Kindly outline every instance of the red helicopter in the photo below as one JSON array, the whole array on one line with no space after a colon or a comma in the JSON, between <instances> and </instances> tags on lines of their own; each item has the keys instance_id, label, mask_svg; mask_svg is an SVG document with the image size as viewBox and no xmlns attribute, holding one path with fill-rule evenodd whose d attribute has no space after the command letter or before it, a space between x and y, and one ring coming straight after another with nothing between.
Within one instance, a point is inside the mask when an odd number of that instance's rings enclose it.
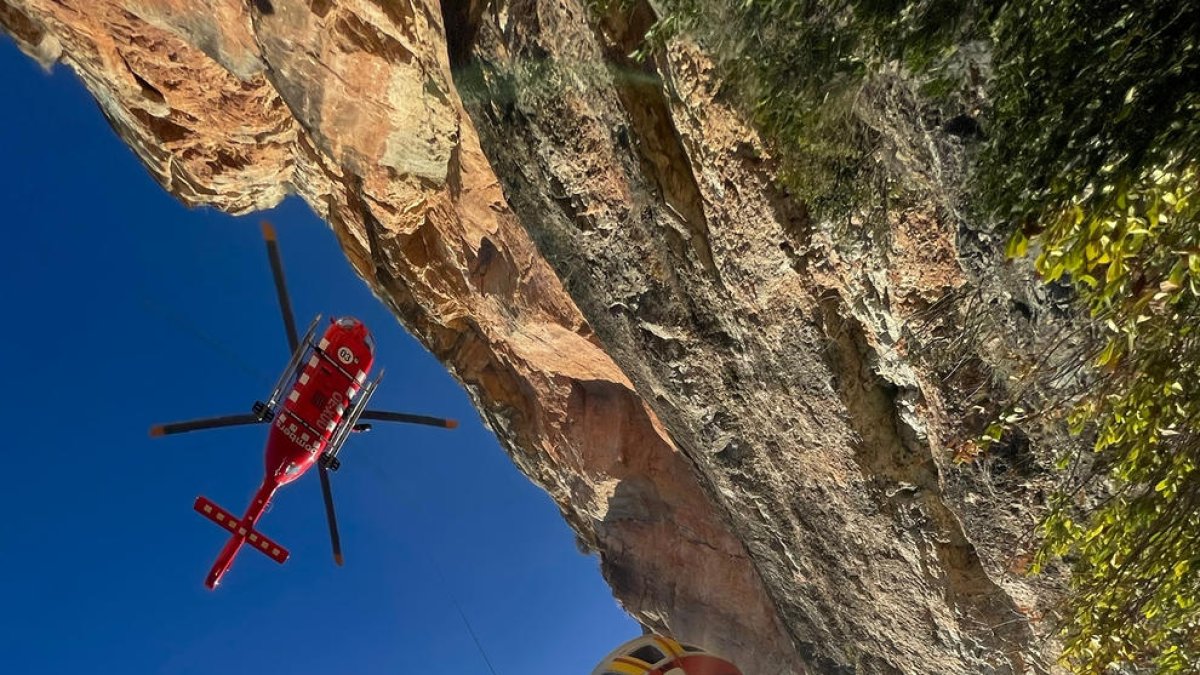
<instances>
[{"instance_id":1,"label":"red helicopter","mask_svg":"<svg viewBox=\"0 0 1200 675\"><path fill-rule=\"evenodd\" d=\"M196 497L194 509L232 534L206 577L205 585L214 590L242 547L247 544L281 564L290 556L287 550L254 528L278 489L300 477L315 464L318 468L335 562L341 566L343 558L328 474L340 468L339 451L352 432L370 431L371 426L359 420L387 421L426 425L451 429L458 425L454 420L418 415L367 409L367 404L381 381L383 372L368 383L367 378L375 357L375 344L365 325L353 317L333 318L318 341L312 341L321 317L314 318L302 339L298 337L286 284L275 231L268 222L261 223L290 350L292 355L266 402L255 402L251 413L224 416L153 426L149 434L154 437L200 430L251 424L272 424L265 449L265 477L241 519L203 496Z\"/></svg>"}]
</instances>

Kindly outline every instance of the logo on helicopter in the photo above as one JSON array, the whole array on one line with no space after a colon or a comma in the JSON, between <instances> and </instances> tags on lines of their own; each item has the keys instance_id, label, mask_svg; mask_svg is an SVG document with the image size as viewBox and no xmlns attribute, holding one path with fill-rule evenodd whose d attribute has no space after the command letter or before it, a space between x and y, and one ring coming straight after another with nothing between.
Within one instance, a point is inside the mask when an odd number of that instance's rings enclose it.
<instances>
[{"instance_id":1,"label":"logo on helicopter","mask_svg":"<svg viewBox=\"0 0 1200 675\"><path fill-rule=\"evenodd\" d=\"M338 349L337 354L340 361L344 364L350 364L354 359L354 353L347 347L343 346Z\"/></svg>"},{"instance_id":2,"label":"logo on helicopter","mask_svg":"<svg viewBox=\"0 0 1200 675\"><path fill-rule=\"evenodd\" d=\"M344 406L342 405L344 398L341 393L334 391L326 402L318 419L317 428L322 430L331 429L335 422L344 412Z\"/></svg>"}]
</instances>

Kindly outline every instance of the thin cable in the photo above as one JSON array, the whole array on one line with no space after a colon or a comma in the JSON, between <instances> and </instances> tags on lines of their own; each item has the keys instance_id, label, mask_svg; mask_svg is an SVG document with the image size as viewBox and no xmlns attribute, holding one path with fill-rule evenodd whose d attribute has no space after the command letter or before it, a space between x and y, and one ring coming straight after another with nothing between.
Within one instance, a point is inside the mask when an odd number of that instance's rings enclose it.
<instances>
[{"instance_id":1,"label":"thin cable","mask_svg":"<svg viewBox=\"0 0 1200 675\"><path fill-rule=\"evenodd\" d=\"M427 558L427 561L441 580L442 586L458 613L462 621L489 670L492 675L498 675L496 671L465 613L462 609L452 592L449 589L448 583L436 565L433 565L431 560Z\"/></svg>"},{"instance_id":2,"label":"thin cable","mask_svg":"<svg viewBox=\"0 0 1200 675\"><path fill-rule=\"evenodd\" d=\"M163 305L151 299L144 289L140 289L137 300L144 312L166 322L182 332L189 335L206 346L215 354L221 357L229 363L261 383L271 381L264 371L256 367L240 357L235 351L229 348L221 341L209 335L182 316Z\"/></svg>"},{"instance_id":3,"label":"thin cable","mask_svg":"<svg viewBox=\"0 0 1200 675\"><path fill-rule=\"evenodd\" d=\"M486 651L473 628L471 623L452 591L439 566L433 558L431 553L423 547L410 547L404 544L405 548L415 551L419 556L423 557L427 567L432 568L439 580L444 595L449 598L488 669L491 675L498 675ZM384 483L384 479L390 482L394 482L391 476L382 466L371 459L369 454L363 454L362 459L373 471L368 473L387 488L393 487ZM425 507L419 502L404 500L415 506L417 511L423 511ZM399 494L407 494L403 490Z\"/></svg>"}]
</instances>

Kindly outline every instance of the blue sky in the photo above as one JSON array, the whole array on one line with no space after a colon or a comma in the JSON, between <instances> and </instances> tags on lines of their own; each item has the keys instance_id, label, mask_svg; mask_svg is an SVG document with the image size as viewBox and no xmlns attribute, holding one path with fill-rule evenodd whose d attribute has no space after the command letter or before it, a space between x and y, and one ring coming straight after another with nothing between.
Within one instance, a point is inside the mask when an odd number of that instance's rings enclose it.
<instances>
[{"instance_id":1,"label":"blue sky","mask_svg":"<svg viewBox=\"0 0 1200 675\"><path fill-rule=\"evenodd\" d=\"M0 671L7 673L406 673L468 675L489 673L455 609L458 601L499 674L586 674L606 652L640 631L616 606L593 557L581 556L551 500L522 476L484 428L461 388L392 318L351 271L328 228L295 198L270 213L236 219L208 209L187 210L163 192L113 132L74 75L61 66L50 76L1 38L0 63L6 105L0 106L0 188L4 209L0 265L0 354L4 355L0 408L5 416L0 531ZM300 327L316 313L355 315L372 328L387 375L372 407L456 417L462 426L455 431L382 424L348 444L333 483L347 562L340 570L332 563L315 472L283 490L259 527L292 551L283 567L245 550L216 593L203 588L203 578L223 542L222 531L190 510L198 493L240 514L261 479L265 428L226 429L152 440L146 433L152 423L247 411L255 399L264 398L288 355L257 220L275 221Z\"/></svg>"}]
</instances>

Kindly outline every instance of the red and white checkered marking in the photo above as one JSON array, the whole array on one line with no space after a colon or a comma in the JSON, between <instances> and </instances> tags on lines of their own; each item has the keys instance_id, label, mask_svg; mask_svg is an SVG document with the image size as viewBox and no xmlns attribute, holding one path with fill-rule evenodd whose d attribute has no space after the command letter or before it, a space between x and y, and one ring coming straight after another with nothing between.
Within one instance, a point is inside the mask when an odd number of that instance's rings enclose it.
<instances>
[{"instance_id":1,"label":"red and white checkered marking","mask_svg":"<svg viewBox=\"0 0 1200 675\"><path fill-rule=\"evenodd\" d=\"M243 525L238 518L206 498L201 496L197 498L194 504L194 510L226 529L235 535L244 537L251 547L263 553L277 562L282 564L290 555L288 551L259 532Z\"/></svg>"}]
</instances>

